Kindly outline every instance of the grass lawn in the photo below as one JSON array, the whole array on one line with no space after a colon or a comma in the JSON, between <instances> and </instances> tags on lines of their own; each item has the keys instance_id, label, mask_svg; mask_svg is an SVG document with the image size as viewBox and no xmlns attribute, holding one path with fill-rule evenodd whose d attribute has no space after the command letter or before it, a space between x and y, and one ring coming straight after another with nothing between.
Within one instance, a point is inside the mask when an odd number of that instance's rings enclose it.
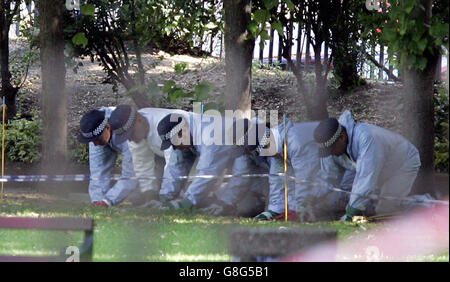
<instances>
[{"instance_id":1,"label":"grass lawn","mask_svg":"<svg viewBox=\"0 0 450 282\"><path fill-rule=\"evenodd\" d=\"M49 217L81 216L92 217L95 221L94 246L94 261L230 261L232 258L228 251L228 240L231 228L237 226L279 227L302 226L308 225L324 228L333 228L337 230L339 240L378 226L374 223L362 224L331 222L308 224L276 222L259 222L249 219L236 219L207 216L196 211L186 212L171 212L159 213L145 209L126 206L120 206L107 209L103 208L95 208L87 204L75 204L67 201L53 202L34 200L6 199L0 202L0 216ZM0 230L0 254L7 255L56 255L61 249L71 245L81 245L83 232L13 230ZM448 261L450 256L446 253L423 257L415 257L410 260L429 261Z\"/></svg>"}]
</instances>

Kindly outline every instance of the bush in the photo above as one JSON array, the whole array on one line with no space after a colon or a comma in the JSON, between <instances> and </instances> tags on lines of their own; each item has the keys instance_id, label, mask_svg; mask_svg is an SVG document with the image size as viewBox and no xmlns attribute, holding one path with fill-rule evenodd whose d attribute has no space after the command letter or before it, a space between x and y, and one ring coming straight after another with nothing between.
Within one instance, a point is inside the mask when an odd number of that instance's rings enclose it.
<instances>
[{"instance_id":1,"label":"bush","mask_svg":"<svg viewBox=\"0 0 450 282\"><path fill-rule=\"evenodd\" d=\"M89 144L87 143L81 143L69 137L68 142L68 149L69 159L80 164L88 164L89 162Z\"/></svg>"},{"instance_id":2,"label":"bush","mask_svg":"<svg viewBox=\"0 0 450 282\"><path fill-rule=\"evenodd\" d=\"M24 118L9 120L6 126L5 147L6 160L14 162L33 163L37 162L41 159L42 131L42 120L36 118L33 120L28 120ZM68 151L69 159L80 164L89 164L89 144L81 143L69 136L68 139ZM121 163L121 154L117 161L117 166L120 167ZM0 122L0 138L2 138L3 136L2 127ZM2 144L0 139L0 148Z\"/></svg>"},{"instance_id":3,"label":"bush","mask_svg":"<svg viewBox=\"0 0 450 282\"><path fill-rule=\"evenodd\" d=\"M41 156L42 133L42 121L39 119L31 120L23 119L9 120L6 126L5 147L5 152L7 160L12 161L17 161L27 163L33 163L40 160ZM0 130L3 139L3 126ZM0 149L2 144L0 142Z\"/></svg>"},{"instance_id":4,"label":"bush","mask_svg":"<svg viewBox=\"0 0 450 282\"><path fill-rule=\"evenodd\" d=\"M435 170L439 172L449 172L449 127L448 123L449 105L449 95L448 91L445 87L441 86L435 89L434 97L435 115L435 143L434 148L435 166Z\"/></svg>"},{"instance_id":5,"label":"bush","mask_svg":"<svg viewBox=\"0 0 450 282\"><path fill-rule=\"evenodd\" d=\"M186 67L187 69L187 63L183 62L181 63L179 63L174 66L174 70L176 74L183 74L187 72Z\"/></svg>"},{"instance_id":6,"label":"bush","mask_svg":"<svg viewBox=\"0 0 450 282\"><path fill-rule=\"evenodd\" d=\"M438 138L436 138L435 141L434 149L435 165L435 170L438 172L449 172L449 143L448 139L444 142L439 142ZM448 123L447 125L447 130L448 128Z\"/></svg>"},{"instance_id":7,"label":"bush","mask_svg":"<svg viewBox=\"0 0 450 282\"><path fill-rule=\"evenodd\" d=\"M70 160L80 164L89 164L89 144L87 143L81 143L77 141L77 140L70 137L68 137L68 150L69 158ZM122 161L123 157L121 153L119 155L116 162L115 167L120 168L121 168Z\"/></svg>"}]
</instances>

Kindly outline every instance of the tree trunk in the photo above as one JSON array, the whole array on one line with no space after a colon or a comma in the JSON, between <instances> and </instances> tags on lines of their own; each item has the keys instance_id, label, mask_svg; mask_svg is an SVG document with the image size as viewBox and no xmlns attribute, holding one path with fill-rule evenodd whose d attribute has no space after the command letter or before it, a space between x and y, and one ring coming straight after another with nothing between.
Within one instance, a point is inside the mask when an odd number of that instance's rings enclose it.
<instances>
[{"instance_id":1,"label":"tree trunk","mask_svg":"<svg viewBox=\"0 0 450 282\"><path fill-rule=\"evenodd\" d=\"M436 71L435 80L439 82L443 82L441 80L442 71L441 73L442 61L442 55L440 55L438 61Z\"/></svg>"},{"instance_id":2,"label":"tree trunk","mask_svg":"<svg viewBox=\"0 0 450 282\"><path fill-rule=\"evenodd\" d=\"M405 124L407 128L404 129L406 137L416 146L420 153L421 163L421 169L415 190L419 193L427 192L427 187L432 187L434 170L434 111L433 92L435 72L438 58L434 57L428 57L428 67L423 71L403 67L404 96L405 100Z\"/></svg>"},{"instance_id":3,"label":"tree trunk","mask_svg":"<svg viewBox=\"0 0 450 282\"><path fill-rule=\"evenodd\" d=\"M365 53L366 58L370 61L376 66L387 74L390 80L399 81L400 81L398 77L396 77L393 73L393 68L391 65L389 69L385 67L378 62L376 60L373 56L367 53Z\"/></svg>"},{"instance_id":4,"label":"tree trunk","mask_svg":"<svg viewBox=\"0 0 450 282\"><path fill-rule=\"evenodd\" d=\"M283 48L285 45L286 44L290 42L283 42L284 40L284 27L282 27L281 30L282 30L282 34L279 34L277 30L277 32L279 40L278 45L278 55L277 59L280 64L283 70L283 66L281 65L282 61L283 53ZM284 14L286 9L284 4L282 1L280 4L280 14Z\"/></svg>"},{"instance_id":5,"label":"tree trunk","mask_svg":"<svg viewBox=\"0 0 450 282\"><path fill-rule=\"evenodd\" d=\"M374 66L372 65L370 65L370 79L374 79ZM374 44L371 48L371 55L374 59L376 55L375 54L375 46Z\"/></svg>"},{"instance_id":6,"label":"tree trunk","mask_svg":"<svg viewBox=\"0 0 450 282\"><path fill-rule=\"evenodd\" d=\"M290 46L288 50L288 52L287 57L288 55L291 60L292 58L293 37L294 27L293 22L290 22L288 28L287 26L288 38L288 43ZM289 71L291 70L289 64L286 65L286 70Z\"/></svg>"},{"instance_id":7,"label":"tree trunk","mask_svg":"<svg viewBox=\"0 0 450 282\"><path fill-rule=\"evenodd\" d=\"M57 171L67 159L67 101L65 89L65 75L66 73L64 55L63 21L64 0L39 0L40 34L40 54L42 78L42 99L43 133L43 146L42 150L43 156L43 161L50 171Z\"/></svg>"},{"instance_id":8,"label":"tree trunk","mask_svg":"<svg viewBox=\"0 0 450 282\"><path fill-rule=\"evenodd\" d=\"M226 90L227 110L242 110L244 116L249 118L251 109L251 66L254 47L254 39L247 40L248 33L247 28L251 14L251 0L230 0L224 1L225 17L225 51L226 73Z\"/></svg>"},{"instance_id":9,"label":"tree trunk","mask_svg":"<svg viewBox=\"0 0 450 282\"><path fill-rule=\"evenodd\" d=\"M263 65L264 61L264 45L265 47L264 43L263 43L258 47L260 47L259 50L259 60L261 65ZM260 38L261 42L263 42L264 42L261 37Z\"/></svg>"},{"instance_id":10,"label":"tree trunk","mask_svg":"<svg viewBox=\"0 0 450 282\"><path fill-rule=\"evenodd\" d=\"M19 89L11 84L11 75L9 67L9 39L10 21L8 16L10 12L9 1L0 0L0 56L1 88L1 97L5 96L5 101L7 108L7 119L10 119L14 117L16 113L16 97Z\"/></svg>"},{"instance_id":11,"label":"tree trunk","mask_svg":"<svg viewBox=\"0 0 450 282\"><path fill-rule=\"evenodd\" d=\"M297 68L300 68L301 66L302 50L302 48L301 43L302 45L301 36L302 36L301 31L301 25L302 24L298 23L297 44L296 57L296 64Z\"/></svg>"},{"instance_id":12,"label":"tree trunk","mask_svg":"<svg viewBox=\"0 0 450 282\"><path fill-rule=\"evenodd\" d=\"M274 39L275 30L272 28L270 28L270 37L269 48L269 52L268 57L269 55L268 62L269 66L272 66L273 64L273 48L274 42L273 37Z\"/></svg>"},{"instance_id":13,"label":"tree trunk","mask_svg":"<svg viewBox=\"0 0 450 282\"><path fill-rule=\"evenodd\" d=\"M384 46L382 45L380 45L380 55L379 64L384 67ZM383 68L379 68L379 72L378 77L379 80L383 80L383 73L384 69Z\"/></svg>"},{"instance_id":14,"label":"tree trunk","mask_svg":"<svg viewBox=\"0 0 450 282\"><path fill-rule=\"evenodd\" d=\"M414 191L419 193L426 192L430 192L430 188L433 187L434 169L434 107L433 96L434 80L437 66L439 59L439 51L434 49L434 53L430 53L428 48L422 56L427 59L427 67L422 71L408 65L402 57L402 76L404 84L405 112L405 136L419 149L422 166L416 184ZM419 8L414 11L414 15L419 18L424 18L426 24L431 23L431 14L432 0L420 0L421 4L426 8L425 11Z\"/></svg>"},{"instance_id":15,"label":"tree trunk","mask_svg":"<svg viewBox=\"0 0 450 282\"><path fill-rule=\"evenodd\" d=\"M145 71L144 66L142 61L141 48L136 38L133 39L134 50L135 48L136 59L138 67L138 74L139 84L140 86L145 85Z\"/></svg>"},{"instance_id":16,"label":"tree trunk","mask_svg":"<svg viewBox=\"0 0 450 282\"><path fill-rule=\"evenodd\" d=\"M312 103L313 105L313 109L309 118L312 120L322 120L328 118L327 103L326 105L327 99L326 86L327 80L326 75L323 75L323 66L321 62L322 41L317 38L314 46L315 64L316 84L315 89L315 96Z\"/></svg>"},{"instance_id":17,"label":"tree trunk","mask_svg":"<svg viewBox=\"0 0 450 282\"><path fill-rule=\"evenodd\" d=\"M306 51L305 58L305 67L307 71L309 70L311 58L310 51L311 39L310 41L311 35L310 36L311 31L310 27L307 23L306 28L306 42L305 53Z\"/></svg>"},{"instance_id":18,"label":"tree trunk","mask_svg":"<svg viewBox=\"0 0 450 282\"><path fill-rule=\"evenodd\" d=\"M394 66L391 57L389 60L389 68L388 70L389 80L396 80L394 79L398 78L393 75L394 70Z\"/></svg>"},{"instance_id":19,"label":"tree trunk","mask_svg":"<svg viewBox=\"0 0 450 282\"><path fill-rule=\"evenodd\" d=\"M145 85L145 70L143 65L141 52L141 48L138 41L138 35L136 31L136 23L134 22L133 21L132 26L133 45L135 52L138 69L138 80L139 86L141 86ZM131 16L133 20L136 16L135 13L136 7L135 9L136 5L135 1L131 1Z\"/></svg>"},{"instance_id":20,"label":"tree trunk","mask_svg":"<svg viewBox=\"0 0 450 282\"><path fill-rule=\"evenodd\" d=\"M223 53L223 44L224 46L223 42L224 38L223 40L224 36L222 32L220 34L220 51L219 58L222 59Z\"/></svg>"},{"instance_id":21,"label":"tree trunk","mask_svg":"<svg viewBox=\"0 0 450 282\"><path fill-rule=\"evenodd\" d=\"M282 61L283 54L282 46L284 46L285 42L282 41L284 41L283 38L283 34L280 34L277 32L279 40L278 45L278 51L277 60L281 65Z\"/></svg>"}]
</instances>

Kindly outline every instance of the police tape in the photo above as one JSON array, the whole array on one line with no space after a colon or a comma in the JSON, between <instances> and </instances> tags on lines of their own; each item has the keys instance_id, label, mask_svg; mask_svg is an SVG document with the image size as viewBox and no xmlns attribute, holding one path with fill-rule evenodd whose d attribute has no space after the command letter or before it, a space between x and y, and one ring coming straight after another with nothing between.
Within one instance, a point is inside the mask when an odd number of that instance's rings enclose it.
<instances>
[{"instance_id":1,"label":"police tape","mask_svg":"<svg viewBox=\"0 0 450 282\"><path fill-rule=\"evenodd\" d=\"M218 176L216 175L193 175L173 177L154 176L148 177L135 177L137 176L126 177L116 174L114 174L109 177L99 177L101 178L92 177L88 174L60 175L5 175L0 178L0 182L55 182L100 181L109 181L113 180L117 181L126 180L174 180L215 179L228 179L236 177L241 178L254 178L275 176L284 177L285 173L275 173L271 174L263 173L261 174L243 174L235 175L227 174ZM401 198L397 197L387 196L372 194L367 195L354 192L316 182L288 175L288 179L292 180L296 183L305 183L312 186L316 186L331 191L344 193L374 200L380 200L378 199L412 202L419 204L434 204L449 205L448 201L428 199L417 199L409 197L405 197Z\"/></svg>"},{"instance_id":2,"label":"police tape","mask_svg":"<svg viewBox=\"0 0 450 282\"><path fill-rule=\"evenodd\" d=\"M252 174L230 175L217 176L215 175L198 175L192 176L166 177L137 177L133 176L129 177L124 177L120 175L116 174L112 175L109 177L92 177L88 174L60 175L6 175L0 178L0 182L49 182L54 181L59 182L82 181L98 181L117 180L115 181L124 180L165 180L163 179L174 180L178 179L187 180L191 180L200 178L203 179L226 179L236 177L248 178L259 177L268 177L273 175L278 176L284 176L284 173L280 173L278 174Z\"/></svg>"}]
</instances>

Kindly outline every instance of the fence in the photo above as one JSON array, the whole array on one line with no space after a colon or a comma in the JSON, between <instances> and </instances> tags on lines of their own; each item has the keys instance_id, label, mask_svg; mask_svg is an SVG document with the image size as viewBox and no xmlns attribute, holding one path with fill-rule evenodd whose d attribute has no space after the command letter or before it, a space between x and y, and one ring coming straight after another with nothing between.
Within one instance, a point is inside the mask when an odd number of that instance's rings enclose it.
<instances>
[{"instance_id":1,"label":"fence","mask_svg":"<svg viewBox=\"0 0 450 282\"><path fill-rule=\"evenodd\" d=\"M393 62L389 60L386 46L376 45L370 50L365 50L373 59L364 61L360 68L359 73L363 78L385 80L394 80L387 74L389 72L398 78L399 70L395 68ZM269 30L273 40L265 40L263 48L260 48L260 38L255 39L255 47L253 57L254 60L258 60L263 64L286 64L286 59L281 57L280 42L280 37L277 31ZM293 41L293 45L291 48L291 57L293 62L301 61L302 65L310 67L311 70L314 64L315 56L312 51L314 47L307 42L306 34L305 30L299 29L299 24L294 23L292 27ZM213 37L209 34L205 34L198 42L202 42L202 50L210 52L213 57L223 58L225 54L224 45L223 33L220 32ZM436 79L443 81L448 80L448 50L445 55L441 56L436 75ZM21 17L26 20L38 13L32 0L28 5L21 3ZM323 43L320 56L322 64L327 61L331 54L331 49ZM15 22L10 30L10 38L15 38L20 37L19 28L19 23Z\"/></svg>"},{"instance_id":2,"label":"fence","mask_svg":"<svg viewBox=\"0 0 450 282\"><path fill-rule=\"evenodd\" d=\"M394 67L394 63L389 59L387 46L377 45L371 49L365 50L374 60L366 59L359 70L360 74L363 78L393 81L393 78L389 76L388 72L399 78L399 70ZM255 47L253 57L254 61L259 61L263 64L286 64L286 59L281 56L280 43L280 37L277 31L270 31L273 40L265 40L263 48L260 48L260 38L255 39ZM305 30L299 30L299 25L294 23L293 28L294 39L291 48L291 57L293 62L300 60L303 65L314 67L315 56L313 51L313 47L310 43L308 48ZM223 58L225 53L224 46L223 34L219 33L213 39L210 35L204 40L205 44L202 46L202 50L210 52L213 57ZM437 80L445 81L448 77L448 50L445 55L441 56L436 75ZM320 57L323 64L331 55L331 49L323 43L322 45Z\"/></svg>"}]
</instances>

